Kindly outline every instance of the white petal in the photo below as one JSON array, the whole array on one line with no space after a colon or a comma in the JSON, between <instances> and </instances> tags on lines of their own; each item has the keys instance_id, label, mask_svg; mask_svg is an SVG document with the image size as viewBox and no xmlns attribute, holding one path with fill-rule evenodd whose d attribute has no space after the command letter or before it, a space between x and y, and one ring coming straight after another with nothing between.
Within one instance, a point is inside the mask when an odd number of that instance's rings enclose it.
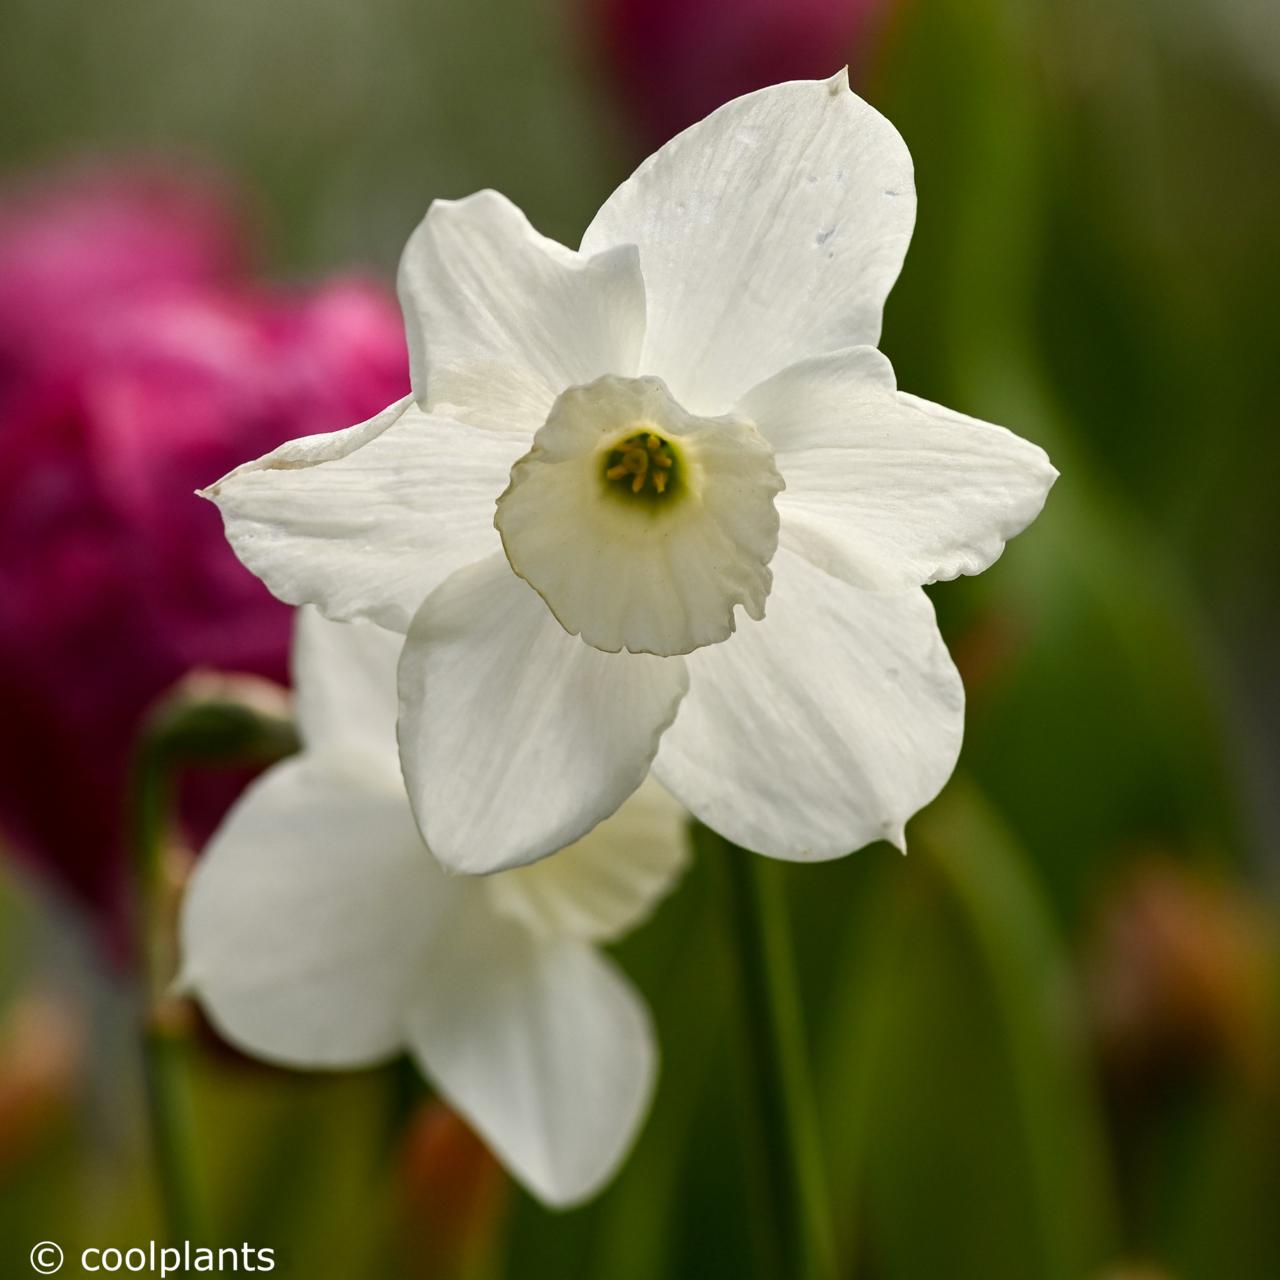
<instances>
[{"instance_id":1,"label":"white petal","mask_svg":"<svg viewBox=\"0 0 1280 1280\"><path fill-rule=\"evenodd\" d=\"M301 736L311 756L322 755L340 767L348 761L373 773L380 773L394 789L401 789L396 739L397 697L397 665L404 637L365 622L331 623L310 606L299 609L295 621L292 663L295 707Z\"/></svg>"},{"instance_id":2,"label":"white petal","mask_svg":"<svg viewBox=\"0 0 1280 1280\"><path fill-rule=\"evenodd\" d=\"M565 630L603 651L677 655L726 639L735 629L734 609L740 604L751 618L762 618L771 580L768 564L778 543L778 518L773 501L782 486L770 449L752 423L733 417L701 418L685 413L658 379L604 377L589 385L569 389L557 399L530 452L513 467L510 486L499 500L495 519L510 565L542 596ZM609 480L605 473L628 447L643 467L653 455L637 440L658 446L673 469ZM674 479L670 488L658 492L648 481Z\"/></svg>"},{"instance_id":3,"label":"white petal","mask_svg":"<svg viewBox=\"0 0 1280 1280\"><path fill-rule=\"evenodd\" d=\"M432 862L422 845L404 797L351 787L344 779L303 758L280 764L257 781L235 806L199 860L182 911L183 987L197 995L213 1022L229 1041L256 1055L295 1066L354 1067L383 1060L404 1046L404 1011L422 971L428 940L451 909L458 888Z\"/></svg>"},{"instance_id":4,"label":"white petal","mask_svg":"<svg viewBox=\"0 0 1280 1280\"><path fill-rule=\"evenodd\" d=\"M1057 474L1042 449L998 426L973 419L897 391L889 362L874 349L863 347L801 362L773 376L744 396L739 408L756 422L773 445L787 487L776 503L782 518L782 542L827 571L863 588L892 591L981 571L999 557L1006 542L1035 519Z\"/></svg>"},{"instance_id":5,"label":"white petal","mask_svg":"<svg viewBox=\"0 0 1280 1280\"><path fill-rule=\"evenodd\" d=\"M613 942L638 926L673 887L688 863L687 813L654 778L649 778L618 810L573 845L532 865L486 877L484 886L495 909L545 938L567 937L596 942Z\"/></svg>"},{"instance_id":6,"label":"white petal","mask_svg":"<svg viewBox=\"0 0 1280 1280\"><path fill-rule=\"evenodd\" d=\"M492 521L495 501L507 484L510 467L526 446L513 435L426 415L408 398L364 424L341 432L298 439L236 470L203 492L220 507L230 542L243 563L287 604L315 603L326 616L338 620L364 618L403 632L426 595L456 568L486 556L497 546Z\"/></svg>"},{"instance_id":7,"label":"white petal","mask_svg":"<svg viewBox=\"0 0 1280 1280\"><path fill-rule=\"evenodd\" d=\"M409 1021L412 1050L426 1074L520 1180L545 1202L558 1208L586 1199L613 1174L632 1142L647 1109L656 1075L656 1050L646 1010L628 982L609 961L579 942L540 943L518 925L480 917L461 917L451 935L459 943L440 950L433 960L431 979Z\"/></svg>"},{"instance_id":8,"label":"white petal","mask_svg":"<svg viewBox=\"0 0 1280 1280\"><path fill-rule=\"evenodd\" d=\"M893 595L858 591L821 572L793 553L780 549L775 559L775 586L766 620L742 630L731 642L700 651L688 659L692 684L676 722L664 737L654 769L660 779L702 822L746 848L780 858L814 860L836 857L881 838L903 846L905 821L937 794L955 766L963 732L963 687L938 632L930 602L920 589Z\"/></svg>"},{"instance_id":9,"label":"white petal","mask_svg":"<svg viewBox=\"0 0 1280 1280\"><path fill-rule=\"evenodd\" d=\"M437 858L458 871L487 872L528 863L570 844L615 810L643 782L663 731L671 723L688 683L683 660L603 653L564 633L535 592L520 580L500 554L454 575L428 599L411 627L400 665L400 750L405 779L422 833Z\"/></svg>"},{"instance_id":10,"label":"white petal","mask_svg":"<svg viewBox=\"0 0 1280 1280\"><path fill-rule=\"evenodd\" d=\"M915 201L911 159L902 138L886 119L850 92L844 72L830 80L784 83L734 100L684 132L647 160L606 202L583 238L582 252L593 254L620 243L639 245L648 305L648 324L641 369L665 379L678 400L695 413L722 413L759 380L810 354L878 341L883 303L900 269L914 223Z\"/></svg>"},{"instance_id":11,"label":"white petal","mask_svg":"<svg viewBox=\"0 0 1280 1280\"><path fill-rule=\"evenodd\" d=\"M593 380L604 373L635 373L645 325L644 287L634 246L610 246L601 254L582 255L538 234L518 208L497 192L483 191L460 201L435 201L409 241L401 261L399 287L409 335L412 384L422 404L433 410L446 406L447 416L531 434L540 426L555 397L568 386Z\"/></svg>"}]
</instances>

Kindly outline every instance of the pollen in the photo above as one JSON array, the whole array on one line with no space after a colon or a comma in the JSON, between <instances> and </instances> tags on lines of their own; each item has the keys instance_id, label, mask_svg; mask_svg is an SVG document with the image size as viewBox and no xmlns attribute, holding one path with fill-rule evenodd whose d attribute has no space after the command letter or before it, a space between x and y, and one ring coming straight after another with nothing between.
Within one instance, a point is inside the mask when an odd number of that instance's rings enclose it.
<instances>
[{"instance_id":1,"label":"pollen","mask_svg":"<svg viewBox=\"0 0 1280 1280\"><path fill-rule=\"evenodd\" d=\"M662 498L673 492L678 472L678 455L672 443L652 431L640 431L626 438L607 451L602 475L612 488L634 497Z\"/></svg>"}]
</instances>

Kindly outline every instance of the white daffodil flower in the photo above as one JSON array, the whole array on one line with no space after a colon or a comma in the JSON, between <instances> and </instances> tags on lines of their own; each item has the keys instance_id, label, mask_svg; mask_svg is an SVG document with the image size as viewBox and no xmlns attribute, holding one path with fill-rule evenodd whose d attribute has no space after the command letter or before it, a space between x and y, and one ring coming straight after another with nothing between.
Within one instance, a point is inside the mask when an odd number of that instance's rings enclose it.
<instances>
[{"instance_id":1,"label":"white daffodil flower","mask_svg":"<svg viewBox=\"0 0 1280 1280\"><path fill-rule=\"evenodd\" d=\"M673 885L688 859L682 809L655 783L642 787L614 817L555 859L486 878L447 875L426 852L410 812L395 750L395 669L401 638L366 624L337 625L306 609L299 614L294 660L297 710L305 752L267 771L237 803L199 860L182 907L180 988L195 995L226 1039L254 1055L290 1066L340 1068L371 1065L405 1051L521 1181L549 1205L570 1205L594 1193L619 1166L647 1110L656 1071L656 1051L646 1007L625 977L596 948L636 926Z\"/></svg>"},{"instance_id":2,"label":"white daffodil flower","mask_svg":"<svg viewBox=\"0 0 1280 1280\"><path fill-rule=\"evenodd\" d=\"M1041 450L1006 431L897 391L890 363L876 350L883 304L906 252L915 210L911 157L894 127L852 93L843 74L825 82L790 82L734 100L660 149L606 201L575 252L538 234L514 205L493 191L433 204L405 250L400 273L414 394L349 431L292 442L211 487L238 556L285 601L314 603L333 619L368 618L407 636L399 667L401 763L427 844L450 867L480 873L531 862L575 840L618 807L652 770L699 819L740 845L783 859L829 859L881 837L902 845L905 820L937 794L956 763L963 729L963 692L921 585L983 570L1039 511L1056 473Z\"/></svg>"}]
</instances>

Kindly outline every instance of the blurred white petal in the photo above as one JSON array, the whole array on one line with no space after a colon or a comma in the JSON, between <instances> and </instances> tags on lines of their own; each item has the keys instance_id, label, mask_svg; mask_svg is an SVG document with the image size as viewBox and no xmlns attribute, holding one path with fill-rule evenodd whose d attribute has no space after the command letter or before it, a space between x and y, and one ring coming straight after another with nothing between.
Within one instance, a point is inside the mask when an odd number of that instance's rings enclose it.
<instances>
[{"instance_id":1,"label":"blurred white petal","mask_svg":"<svg viewBox=\"0 0 1280 1280\"><path fill-rule=\"evenodd\" d=\"M489 919L480 927L478 906L455 920L450 945L436 951L419 1000L409 1015L410 1045L424 1071L523 1183L548 1204L564 1207L589 1197L612 1175L629 1148L648 1107L656 1074L657 1053L646 1010L630 985L609 960L577 941L540 941L514 923L495 928Z\"/></svg>"},{"instance_id":2,"label":"blurred white petal","mask_svg":"<svg viewBox=\"0 0 1280 1280\"><path fill-rule=\"evenodd\" d=\"M641 925L659 901L671 891L688 863L687 811L651 776L620 808L581 839L554 856L483 880L493 908L545 938L562 937L604 943L613 941Z\"/></svg>"},{"instance_id":3,"label":"blurred white petal","mask_svg":"<svg viewBox=\"0 0 1280 1280\"><path fill-rule=\"evenodd\" d=\"M310 755L326 756L337 767L353 765L365 773L380 777L397 793L402 789L395 735L397 714L396 671L404 637L366 622L340 623L330 621L309 605L296 614L291 664L298 729Z\"/></svg>"},{"instance_id":4,"label":"blurred white petal","mask_svg":"<svg viewBox=\"0 0 1280 1280\"><path fill-rule=\"evenodd\" d=\"M215 1025L230 1042L255 1055L290 1066L351 1067L376 1063L398 1053L404 1042L404 1012L420 977L428 942L443 915L451 911L456 888L426 854L402 794L355 785L304 757L280 764L252 785L231 811L198 862L184 902L181 931L183 958L182 986L197 995Z\"/></svg>"}]
</instances>

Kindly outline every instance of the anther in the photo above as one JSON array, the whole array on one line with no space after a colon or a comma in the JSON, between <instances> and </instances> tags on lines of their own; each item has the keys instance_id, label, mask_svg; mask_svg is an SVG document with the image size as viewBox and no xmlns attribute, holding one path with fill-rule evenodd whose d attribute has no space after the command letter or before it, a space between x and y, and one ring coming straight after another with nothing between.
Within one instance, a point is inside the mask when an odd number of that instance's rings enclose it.
<instances>
[{"instance_id":1,"label":"anther","mask_svg":"<svg viewBox=\"0 0 1280 1280\"><path fill-rule=\"evenodd\" d=\"M632 495L641 495L650 484L654 495L663 496L672 485L676 474L673 446L661 436L650 432L639 432L614 447L607 457L604 478L611 482L631 481L627 487Z\"/></svg>"}]
</instances>

